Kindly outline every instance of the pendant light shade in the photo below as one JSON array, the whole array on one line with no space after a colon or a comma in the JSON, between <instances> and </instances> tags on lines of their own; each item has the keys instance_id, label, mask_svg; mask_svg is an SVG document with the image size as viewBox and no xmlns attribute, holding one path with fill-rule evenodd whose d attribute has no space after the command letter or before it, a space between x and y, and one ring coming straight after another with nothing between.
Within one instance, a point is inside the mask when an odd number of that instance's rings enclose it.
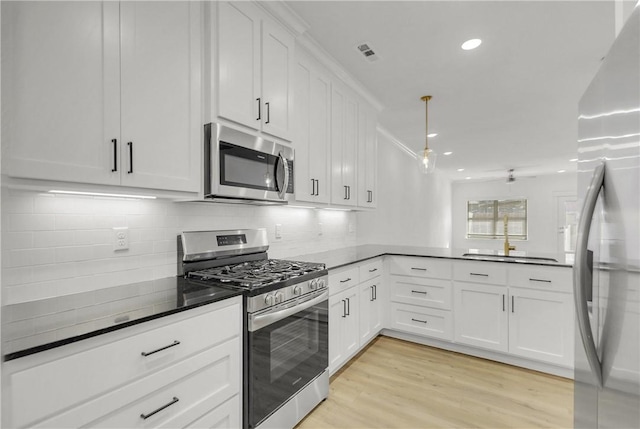
<instances>
[{"instance_id":1,"label":"pendant light shade","mask_svg":"<svg viewBox=\"0 0 640 429\"><path fill-rule=\"evenodd\" d=\"M428 137L429 133L428 126L428 103L432 96L428 95L420 98L425 102L425 145L422 157L419 157L420 167L421 171L425 174L429 174L435 171L436 154L429 148L428 143Z\"/></svg>"}]
</instances>

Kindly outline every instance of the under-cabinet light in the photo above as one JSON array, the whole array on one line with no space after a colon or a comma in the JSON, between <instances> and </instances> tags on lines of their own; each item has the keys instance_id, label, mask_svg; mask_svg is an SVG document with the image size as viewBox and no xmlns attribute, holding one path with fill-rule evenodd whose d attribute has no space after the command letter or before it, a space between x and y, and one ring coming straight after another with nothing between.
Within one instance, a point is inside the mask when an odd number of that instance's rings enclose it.
<instances>
[{"instance_id":1,"label":"under-cabinet light","mask_svg":"<svg viewBox=\"0 0 640 429\"><path fill-rule=\"evenodd\" d=\"M98 196L105 197L122 198L145 199L156 199L156 196L135 195L125 194L114 194L108 193L90 192L76 191L54 190L50 190L49 193L60 194L82 195L89 196Z\"/></svg>"},{"instance_id":2,"label":"under-cabinet light","mask_svg":"<svg viewBox=\"0 0 640 429\"><path fill-rule=\"evenodd\" d=\"M351 209L338 208L326 207L325 206L324 210L341 211L351 211Z\"/></svg>"}]
</instances>

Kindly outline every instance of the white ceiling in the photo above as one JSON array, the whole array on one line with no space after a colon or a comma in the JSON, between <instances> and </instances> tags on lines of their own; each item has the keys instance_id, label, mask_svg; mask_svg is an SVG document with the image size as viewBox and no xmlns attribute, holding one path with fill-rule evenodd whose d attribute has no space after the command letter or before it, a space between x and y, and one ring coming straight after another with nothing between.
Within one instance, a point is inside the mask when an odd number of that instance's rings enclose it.
<instances>
[{"instance_id":1,"label":"white ceiling","mask_svg":"<svg viewBox=\"0 0 640 429\"><path fill-rule=\"evenodd\" d=\"M439 135L429 140L430 147L438 153L437 168L456 180L507 177L507 169L514 168L516 177L555 173L559 170L575 171L576 165L568 160L577 156L577 105L614 38L614 1L450 1L291 1L285 2L310 26L309 34L357 80L361 82L384 106L379 117L380 125L418 154L424 146L425 132L423 95L433 95L429 105L429 130ZM377 62L367 62L356 49L356 45L367 41L379 57ZM464 51L459 47L466 39L482 38L483 44L474 51ZM442 154L448 151L454 152L449 157Z\"/></svg>"}]
</instances>

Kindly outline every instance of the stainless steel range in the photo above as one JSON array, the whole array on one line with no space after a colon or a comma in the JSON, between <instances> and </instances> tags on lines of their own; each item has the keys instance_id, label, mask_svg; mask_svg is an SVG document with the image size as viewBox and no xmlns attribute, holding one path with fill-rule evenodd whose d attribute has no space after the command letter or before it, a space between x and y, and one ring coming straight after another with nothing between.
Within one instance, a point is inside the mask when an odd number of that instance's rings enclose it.
<instances>
[{"instance_id":1,"label":"stainless steel range","mask_svg":"<svg viewBox=\"0 0 640 429\"><path fill-rule=\"evenodd\" d=\"M327 271L323 264L273 259L269 259L267 235L264 229L236 230L185 232L178 239L179 274L196 282L243 290L245 299L246 328L244 362L244 428L291 428L328 395L329 385L328 368L328 288Z\"/></svg>"}]
</instances>

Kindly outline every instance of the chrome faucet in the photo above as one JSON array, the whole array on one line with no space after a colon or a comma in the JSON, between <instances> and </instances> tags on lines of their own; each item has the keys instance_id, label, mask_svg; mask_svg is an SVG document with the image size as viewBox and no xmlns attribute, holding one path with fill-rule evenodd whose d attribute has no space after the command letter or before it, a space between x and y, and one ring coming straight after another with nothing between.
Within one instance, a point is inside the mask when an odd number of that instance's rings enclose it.
<instances>
[{"instance_id":1,"label":"chrome faucet","mask_svg":"<svg viewBox=\"0 0 640 429\"><path fill-rule=\"evenodd\" d=\"M504 235L505 239L504 244L504 254L505 256L509 256L510 249L511 250L516 250L516 247L509 244L508 235L508 215L505 214L503 219L504 229Z\"/></svg>"}]
</instances>

